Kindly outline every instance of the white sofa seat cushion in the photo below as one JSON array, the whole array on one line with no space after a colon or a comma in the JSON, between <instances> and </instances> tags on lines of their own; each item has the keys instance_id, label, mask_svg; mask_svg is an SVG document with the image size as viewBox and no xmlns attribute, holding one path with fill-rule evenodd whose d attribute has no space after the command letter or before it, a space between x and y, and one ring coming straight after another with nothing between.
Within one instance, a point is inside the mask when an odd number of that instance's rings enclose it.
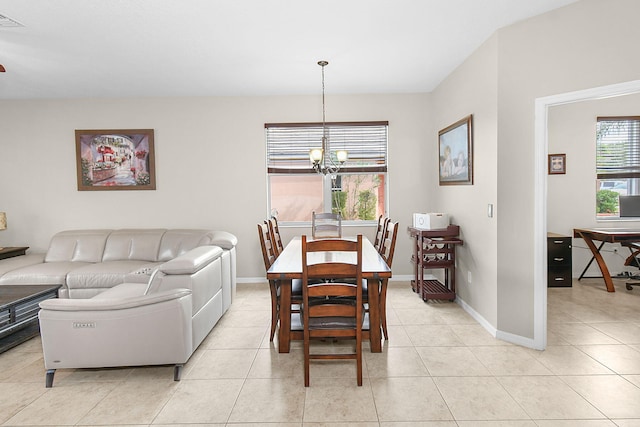
<instances>
[{"instance_id":1,"label":"white sofa seat cushion","mask_svg":"<svg viewBox=\"0 0 640 427\"><path fill-rule=\"evenodd\" d=\"M43 263L45 253L38 253L32 254L30 253L23 256L20 256L3 259L0 263L0 284L3 284L2 277L3 275L10 271L29 266Z\"/></svg>"},{"instance_id":2,"label":"white sofa seat cushion","mask_svg":"<svg viewBox=\"0 0 640 427\"><path fill-rule=\"evenodd\" d=\"M2 278L3 283L12 284L58 284L63 285L69 272L79 267L93 265L85 262L73 261L63 261L61 262L49 262L32 265L8 272Z\"/></svg>"},{"instance_id":3,"label":"white sofa seat cushion","mask_svg":"<svg viewBox=\"0 0 640 427\"><path fill-rule=\"evenodd\" d=\"M147 266L150 264L146 261L126 260L113 261L91 264L75 268L68 273L66 279L68 288L73 293L73 289L93 289L110 288L114 286L125 282L125 278L133 271L137 270L143 266Z\"/></svg>"}]
</instances>

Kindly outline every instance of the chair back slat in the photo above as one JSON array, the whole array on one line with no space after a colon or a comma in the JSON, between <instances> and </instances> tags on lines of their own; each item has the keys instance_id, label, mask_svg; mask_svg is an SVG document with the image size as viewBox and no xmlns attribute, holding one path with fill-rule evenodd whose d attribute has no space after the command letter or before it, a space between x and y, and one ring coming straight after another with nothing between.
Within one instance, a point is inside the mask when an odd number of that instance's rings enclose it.
<instances>
[{"instance_id":1,"label":"chair back slat","mask_svg":"<svg viewBox=\"0 0 640 427\"><path fill-rule=\"evenodd\" d=\"M357 286L353 284L338 283L332 282L327 283L313 284L308 286L309 297L327 296L325 295L338 296L351 296L355 297L357 292Z\"/></svg>"},{"instance_id":2,"label":"chair back slat","mask_svg":"<svg viewBox=\"0 0 640 427\"><path fill-rule=\"evenodd\" d=\"M382 251L382 245L385 237L387 225L390 219L380 214L378 221L375 238L374 242L374 246L379 253Z\"/></svg>"},{"instance_id":3,"label":"chair back slat","mask_svg":"<svg viewBox=\"0 0 640 427\"><path fill-rule=\"evenodd\" d=\"M276 259L276 255L272 243L271 236L267 222L261 224L257 224L258 232L259 239L260 241L265 269L268 270Z\"/></svg>"},{"instance_id":4,"label":"chair back slat","mask_svg":"<svg viewBox=\"0 0 640 427\"><path fill-rule=\"evenodd\" d=\"M342 216L338 213L316 213L315 210L312 214L312 235L313 239L320 238L342 238Z\"/></svg>"},{"instance_id":5,"label":"chair back slat","mask_svg":"<svg viewBox=\"0 0 640 427\"><path fill-rule=\"evenodd\" d=\"M330 279L351 278L355 278L357 273L356 269L353 264L337 262L327 262L325 263L312 265L308 265L308 276L310 280L317 279Z\"/></svg>"},{"instance_id":6,"label":"chair back slat","mask_svg":"<svg viewBox=\"0 0 640 427\"><path fill-rule=\"evenodd\" d=\"M382 246L381 255L389 267L391 267L395 250L396 241L398 230L398 222L389 221L386 228L385 238Z\"/></svg>"},{"instance_id":7,"label":"chair back slat","mask_svg":"<svg viewBox=\"0 0 640 427\"><path fill-rule=\"evenodd\" d=\"M313 306L309 307L309 315L313 318L330 318L334 317L337 318L341 317L346 318L355 318L356 315L355 310L356 312L355 306L350 306L342 304L337 304L325 303L320 306Z\"/></svg>"},{"instance_id":8,"label":"chair back slat","mask_svg":"<svg viewBox=\"0 0 640 427\"><path fill-rule=\"evenodd\" d=\"M277 220L275 217L271 217L267 222L268 225L274 252L277 258L284 248L283 243L279 229Z\"/></svg>"}]
</instances>

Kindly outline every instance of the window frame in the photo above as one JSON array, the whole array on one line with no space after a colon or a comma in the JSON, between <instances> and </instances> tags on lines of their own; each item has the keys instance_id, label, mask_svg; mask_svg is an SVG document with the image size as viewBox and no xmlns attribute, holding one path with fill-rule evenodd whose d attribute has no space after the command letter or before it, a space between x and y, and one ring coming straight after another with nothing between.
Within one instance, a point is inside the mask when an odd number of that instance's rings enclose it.
<instances>
[{"instance_id":1,"label":"window frame","mask_svg":"<svg viewBox=\"0 0 640 427\"><path fill-rule=\"evenodd\" d=\"M640 120L640 116L598 116L596 122L596 221L621 221L638 220L638 217L620 217L619 197L616 214L608 215L598 212L600 208L598 199L600 191L607 188L601 188L603 182L612 181L627 181L627 195L640 195ZM600 122L628 122L631 128L626 130L627 136L616 130L612 137L616 141L603 142L603 137L599 134L601 128ZM612 155L611 150L607 150L607 145L618 142L621 146ZM639 191L631 191L633 188Z\"/></svg>"},{"instance_id":2,"label":"window frame","mask_svg":"<svg viewBox=\"0 0 640 427\"><path fill-rule=\"evenodd\" d=\"M324 124L327 128L346 127L361 127L384 126L384 147L382 151L378 150L378 157L374 156L379 162L381 158L383 162L377 165L367 165L363 166L349 165L349 159L346 166L341 167L337 174L322 175L322 193L323 209L331 212L334 177L354 175L384 175L384 211L383 215L388 215L389 207L388 203L389 199L388 193L389 189L388 162L388 121L364 121L360 122L328 122ZM266 166L267 204L266 208L268 217L275 214L274 210L271 206L272 199L271 188L271 176L295 176L301 174L319 174L313 169L307 154L305 154L307 164L298 157L299 166L295 167L274 167L270 161L269 128L313 128L324 127L322 122L304 122L302 123L265 123L265 160ZM364 226L377 225L377 218L370 220L342 220L344 226ZM307 221L293 221L279 220L283 226L308 226L311 222L311 218ZM352 154L349 148L349 142L339 142L334 143L333 149L340 149L344 148L350 151L350 160ZM316 143L304 148L305 152L312 147L321 146L321 139L317 138ZM332 151L330 136L327 151Z\"/></svg>"}]
</instances>

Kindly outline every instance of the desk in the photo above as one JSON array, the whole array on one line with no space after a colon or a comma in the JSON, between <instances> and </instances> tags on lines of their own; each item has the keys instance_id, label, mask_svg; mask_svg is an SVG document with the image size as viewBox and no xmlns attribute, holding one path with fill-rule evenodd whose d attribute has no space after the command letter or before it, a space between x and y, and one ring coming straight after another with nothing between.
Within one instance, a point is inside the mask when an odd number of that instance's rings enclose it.
<instances>
[{"instance_id":1,"label":"desk","mask_svg":"<svg viewBox=\"0 0 640 427\"><path fill-rule=\"evenodd\" d=\"M267 272L267 279L272 280L279 280L281 284L280 289L280 326L278 334L279 348L279 353L288 353L290 348L290 340L303 340L303 330L292 329L291 318L291 279L302 279L301 237L296 235L289 243L271 266ZM379 286L372 286L372 281L391 278L391 270L368 239L363 236L363 252L362 257L364 278L370 280L368 288L369 308L369 331L363 331L363 339L369 338L372 352L382 352L379 305Z\"/></svg>"},{"instance_id":2,"label":"desk","mask_svg":"<svg viewBox=\"0 0 640 427\"><path fill-rule=\"evenodd\" d=\"M640 241L640 230L634 229L616 229L594 228L592 229L574 229L574 237L583 239L593 254L592 258L583 271L578 280L582 278L594 259L595 259L601 271L608 292L615 292L615 290L611 276L607 266L600 252L605 243L615 243L626 244ZM600 245L597 247L594 241L601 241Z\"/></svg>"}]
</instances>

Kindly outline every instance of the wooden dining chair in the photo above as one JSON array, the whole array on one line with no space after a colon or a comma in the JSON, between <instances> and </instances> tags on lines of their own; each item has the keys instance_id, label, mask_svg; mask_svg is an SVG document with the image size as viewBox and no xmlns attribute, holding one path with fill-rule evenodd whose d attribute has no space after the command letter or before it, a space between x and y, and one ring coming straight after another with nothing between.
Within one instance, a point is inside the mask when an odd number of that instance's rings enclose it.
<instances>
[{"instance_id":1,"label":"wooden dining chair","mask_svg":"<svg viewBox=\"0 0 640 427\"><path fill-rule=\"evenodd\" d=\"M273 234L270 229L269 222L264 220L263 224L258 224L258 232L261 245L265 270L269 269L277 257L276 250L276 244L273 239ZM280 280L269 280L271 299L271 322L270 341L273 341L279 318L280 308ZM292 279L291 284L291 296L292 312L299 312L298 306L302 303L302 283L301 279Z\"/></svg>"},{"instance_id":2,"label":"wooden dining chair","mask_svg":"<svg viewBox=\"0 0 640 427\"><path fill-rule=\"evenodd\" d=\"M276 257L283 251L284 247L278 225L277 218L271 216L267 222L270 230L271 238L274 243L274 250L276 254Z\"/></svg>"},{"instance_id":3,"label":"wooden dining chair","mask_svg":"<svg viewBox=\"0 0 640 427\"><path fill-rule=\"evenodd\" d=\"M312 239L321 238L342 238L342 219L340 213L316 213L315 210L312 214Z\"/></svg>"},{"instance_id":4,"label":"wooden dining chair","mask_svg":"<svg viewBox=\"0 0 640 427\"><path fill-rule=\"evenodd\" d=\"M304 332L304 359L305 387L309 387L309 376L310 360L355 359L357 367L357 385L362 386L362 328L364 317L361 282L362 278L362 235L358 235L356 240L345 240L329 239L309 241L302 235L302 275L303 289L302 316ZM317 338L351 338L356 340L355 353L310 353L310 341ZM326 254L335 251L346 252L355 255L351 259L335 258L335 254ZM345 282L341 279L355 278L357 284ZM316 279L326 279L331 278L331 282L310 282Z\"/></svg>"},{"instance_id":5,"label":"wooden dining chair","mask_svg":"<svg viewBox=\"0 0 640 427\"><path fill-rule=\"evenodd\" d=\"M380 253L382 248L382 243L383 243L387 225L389 221L389 218L382 215L380 215L378 221L375 237L374 244L375 249Z\"/></svg>"},{"instance_id":6,"label":"wooden dining chair","mask_svg":"<svg viewBox=\"0 0 640 427\"><path fill-rule=\"evenodd\" d=\"M389 267L391 269L395 250L396 240L398 232L398 222L388 221L386 228L385 237L383 240L381 255ZM380 311L379 309L382 329L385 340L388 340L386 310L386 300L388 283L388 279L382 279L380 286L379 303Z\"/></svg>"},{"instance_id":7,"label":"wooden dining chair","mask_svg":"<svg viewBox=\"0 0 640 427\"><path fill-rule=\"evenodd\" d=\"M268 270L276 259L274 248L268 223L265 220L262 224L258 224L258 233L261 246L265 270ZM273 341L279 317L280 302L279 299L279 283L275 280L269 280L269 284L271 297L271 322L270 341Z\"/></svg>"}]
</instances>

